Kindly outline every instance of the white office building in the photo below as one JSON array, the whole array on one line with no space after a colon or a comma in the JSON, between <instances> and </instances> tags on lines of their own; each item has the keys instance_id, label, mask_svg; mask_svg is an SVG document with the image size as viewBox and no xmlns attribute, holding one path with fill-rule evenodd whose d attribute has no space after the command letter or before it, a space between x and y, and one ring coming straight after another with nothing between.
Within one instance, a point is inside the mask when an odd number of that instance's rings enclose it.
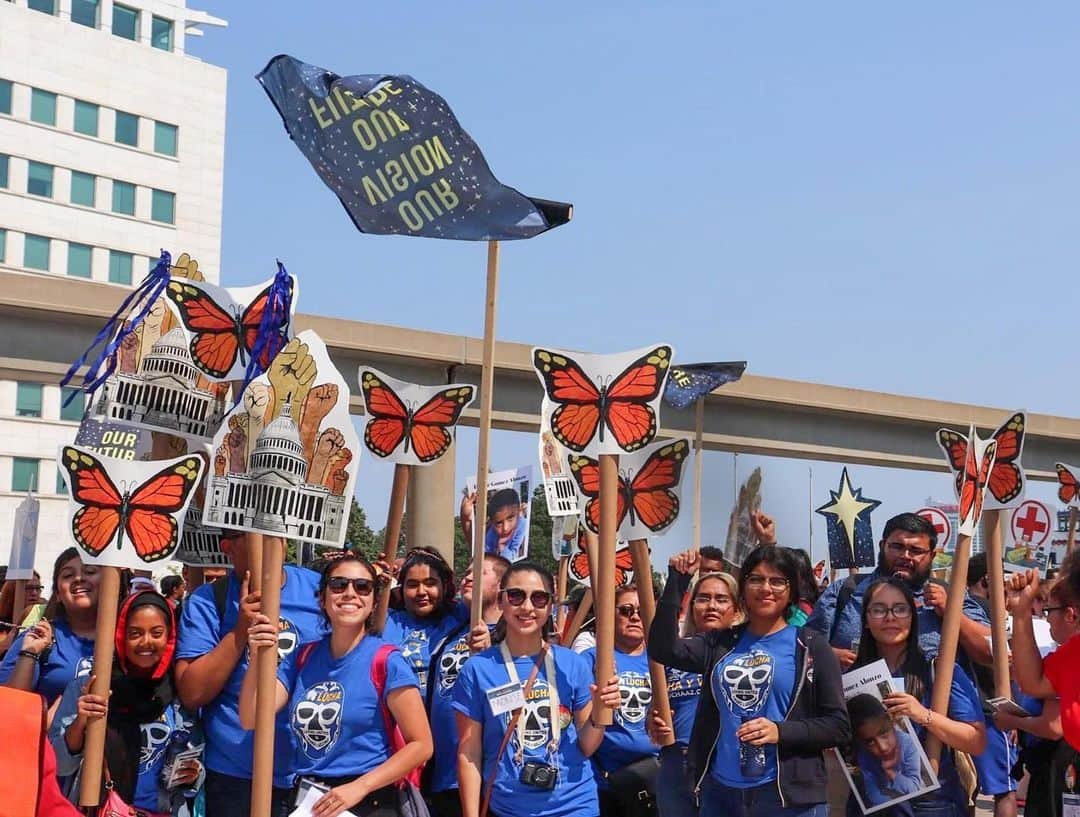
<instances>
[{"instance_id":1,"label":"white office building","mask_svg":"<svg viewBox=\"0 0 1080 817\"><path fill-rule=\"evenodd\" d=\"M0 270L21 275L80 278L117 286L116 306L154 263L161 248L191 254L208 281L219 281L227 71L186 54L187 38L201 34L200 26L225 26L224 21L186 7L182 0L0 0ZM67 545L64 486L56 470L57 446L73 440L82 411L81 398L65 408L55 373L36 373L10 365L0 367L0 564L7 564L16 507L31 487L42 501L36 563L47 585L54 556Z\"/></svg>"}]
</instances>

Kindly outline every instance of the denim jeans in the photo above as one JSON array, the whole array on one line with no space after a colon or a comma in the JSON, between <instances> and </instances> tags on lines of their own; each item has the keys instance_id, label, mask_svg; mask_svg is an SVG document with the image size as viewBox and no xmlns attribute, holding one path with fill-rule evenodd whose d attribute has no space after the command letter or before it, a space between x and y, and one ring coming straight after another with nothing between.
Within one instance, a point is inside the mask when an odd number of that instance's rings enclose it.
<instances>
[{"instance_id":1,"label":"denim jeans","mask_svg":"<svg viewBox=\"0 0 1080 817\"><path fill-rule=\"evenodd\" d=\"M741 789L725 786L707 774L702 784L700 803L700 814L705 815L723 815L723 817L827 817L828 809L825 803L787 807L782 807L776 781L746 789Z\"/></svg>"},{"instance_id":2,"label":"denim jeans","mask_svg":"<svg viewBox=\"0 0 1080 817\"><path fill-rule=\"evenodd\" d=\"M206 817L250 817L251 805L251 780L222 774L207 769L205 783ZM272 792L271 813L268 817L286 817L294 809L294 790L274 788Z\"/></svg>"},{"instance_id":3,"label":"denim jeans","mask_svg":"<svg viewBox=\"0 0 1080 817\"><path fill-rule=\"evenodd\" d=\"M659 817L698 817L698 810L692 790L694 784L689 780L686 764L686 745L676 743L660 750L660 767L656 794Z\"/></svg>"}]
</instances>

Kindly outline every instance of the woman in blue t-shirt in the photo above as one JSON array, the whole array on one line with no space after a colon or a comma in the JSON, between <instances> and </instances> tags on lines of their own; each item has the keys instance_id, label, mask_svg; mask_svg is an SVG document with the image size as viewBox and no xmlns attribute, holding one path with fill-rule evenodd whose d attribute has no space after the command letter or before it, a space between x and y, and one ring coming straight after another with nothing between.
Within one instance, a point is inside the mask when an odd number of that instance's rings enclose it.
<instances>
[{"instance_id":1,"label":"woman in blue t-shirt","mask_svg":"<svg viewBox=\"0 0 1080 817\"><path fill-rule=\"evenodd\" d=\"M397 817L399 804L396 783L432 756L432 740L416 678L399 651L366 630L372 610L377 582L375 569L363 557L351 552L326 565L319 584L319 604L330 625L330 635L295 650L279 665L275 704L276 712L288 705L295 748L295 772L303 782L327 788L311 810L316 817L334 817L347 809L378 817ZM250 662L240 691L239 712L242 727L251 730L255 725L257 661ZM260 649L277 649L278 625L259 613L248 631L248 645L253 655ZM385 704L406 742L397 752L393 752L382 709ZM374 675L380 662L384 671L382 700L377 694Z\"/></svg>"},{"instance_id":2,"label":"woman in blue t-shirt","mask_svg":"<svg viewBox=\"0 0 1080 817\"><path fill-rule=\"evenodd\" d=\"M454 688L454 707L458 715L459 746L458 769L462 809L466 817L476 817L489 797L492 817L596 817L599 808L593 768L588 760L603 739L605 727L594 724L590 716L594 706L618 707L620 701L619 678L613 675L599 691L593 683L587 660L567 649L549 643L554 584L551 574L534 563L523 561L513 564L500 581L499 605L503 616L494 637L496 645L471 658L461 670ZM515 711L520 711L514 730L507 732Z\"/></svg>"},{"instance_id":3,"label":"woman in blue t-shirt","mask_svg":"<svg viewBox=\"0 0 1080 817\"><path fill-rule=\"evenodd\" d=\"M892 677L904 677L905 692L895 692L884 697L883 702L893 721L906 716L915 727L922 742L932 733L944 746L971 754L980 754L986 748L986 732L979 696L971 680L958 664L954 669L947 717L929 710L933 682L930 662L920 648L915 600L906 582L892 577L878 580L869 585L863 597L860 645L852 670L884 658ZM950 752L943 752L938 773L941 788L875 813L888 817L966 817L968 796L962 787ZM848 802L848 814L857 816L860 812L853 797Z\"/></svg>"},{"instance_id":4,"label":"woman in blue t-shirt","mask_svg":"<svg viewBox=\"0 0 1080 817\"><path fill-rule=\"evenodd\" d=\"M381 636L386 641L398 645L407 664L412 667L418 679L422 694L426 695L428 674L432 655L436 653L447 638L468 621L469 611L463 604L455 600L455 589L453 573L446 561L437 551L422 546L408 551L398 574L398 581L402 591L403 608L390 610Z\"/></svg>"},{"instance_id":5,"label":"woman in blue t-shirt","mask_svg":"<svg viewBox=\"0 0 1080 817\"><path fill-rule=\"evenodd\" d=\"M688 778L686 762L692 727L702 685L702 674L668 667L666 673L669 701L672 715L675 743L660 749L660 773L657 786L657 805L661 817L696 817L699 808L692 794L693 782ZM688 637L696 634L727 629L746 620L739 600L737 580L726 572L710 572L700 576L691 591L689 613L683 623L683 636ZM659 740L671 732L658 715L654 715L652 723L654 737Z\"/></svg>"},{"instance_id":6,"label":"woman in blue t-shirt","mask_svg":"<svg viewBox=\"0 0 1080 817\"><path fill-rule=\"evenodd\" d=\"M87 676L92 664L101 570L95 565L84 565L75 547L68 547L56 558L52 576L52 593L44 618L16 639L0 665L0 682L9 687L37 692L51 705L61 695L72 679Z\"/></svg>"},{"instance_id":7,"label":"woman in blue t-shirt","mask_svg":"<svg viewBox=\"0 0 1080 817\"><path fill-rule=\"evenodd\" d=\"M798 568L788 552L769 544L751 550L740 569L739 594L748 618L747 624L678 639L677 621L682 599L701 557L693 550L671 559L668 581L649 635L648 656L671 667L705 675L688 750L688 764L694 779L702 814L722 814L731 817L825 817L826 777L821 751L848 742L850 734L838 662L823 636L789 626L784 617L791 602L799 597Z\"/></svg>"}]
</instances>

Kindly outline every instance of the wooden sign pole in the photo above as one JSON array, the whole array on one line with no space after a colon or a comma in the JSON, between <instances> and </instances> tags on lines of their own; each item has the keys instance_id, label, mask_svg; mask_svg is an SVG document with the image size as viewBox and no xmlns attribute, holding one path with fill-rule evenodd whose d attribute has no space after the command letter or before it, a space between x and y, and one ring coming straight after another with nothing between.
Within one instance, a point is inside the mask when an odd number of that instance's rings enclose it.
<instances>
[{"instance_id":1,"label":"wooden sign pole","mask_svg":"<svg viewBox=\"0 0 1080 817\"><path fill-rule=\"evenodd\" d=\"M963 601L967 590L966 583L970 553L971 536L960 534L957 541L947 597L947 604L941 627L940 643L930 707L937 714L946 718L959 640L960 621L963 616ZM935 773L938 771L942 746L941 742L931 734L927 734L925 745L926 753Z\"/></svg>"},{"instance_id":2,"label":"wooden sign pole","mask_svg":"<svg viewBox=\"0 0 1080 817\"><path fill-rule=\"evenodd\" d=\"M188 593L190 593L205 583L205 575L203 566L188 566Z\"/></svg>"},{"instance_id":3,"label":"wooden sign pole","mask_svg":"<svg viewBox=\"0 0 1080 817\"><path fill-rule=\"evenodd\" d=\"M999 697L1011 698L1008 638L1007 634L1004 584L1002 518L1001 510L993 510L984 513L983 524L984 541L987 541L986 555L987 563L987 574L990 597L991 636L995 694Z\"/></svg>"},{"instance_id":4,"label":"wooden sign pole","mask_svg":"<svg viewBox=\"0 0 1080 817\"><path fill-rule=\"evenodd\" d=\"M703 462L703 434L705 397L696 400L695 413L695 450L693 506L691 547L696 551L701 548L701 509Z\"/></svg>"},{"instance_id":5,"label":"wooden sign pole","mask_svg":"<svg viewBox=\"0 0 1080 817\"><path fill-rule=\"evenodd\" d=\"M565 604L567 599L569 556L561 556L559 562L556 591L558 600L557 615L555 624L557 632L561 632L565 624L566 614Z\"/></svg>"},{"instance_id":6,"label":"wooden sign pole","mask_svg":"<svg viewBox=\"0 0 1080 817\"><path fill-rule=\"evenodd\" d=\"M90 689L91 694L107 698L110 690L120 587L120 569L116 567L100 567L101 577L99 589L93 664L94 681ZM85 732L80 790L80 805L85 807L98 806L100 800L107 722L104 717L88 722Z\"/></svg>"},{"instance_id":7,"label":"wooden sign pole","mask_svg":"<svg viewBox=\"0 0 1080 817\"><path fill-rule=\"evenodd\" d=\"M396 464L393 479L382 551L381 560L392 568L397 558L401 527L411 471L411 466L403 464ZM388 582L379 594L373 622L373 629L380 632L385 624L388 612L390 586Z\"/></svg>"},{"instance_id":8,"label":"wooden sign pole","mask_svg":"<svg viewBox=\"0 0 1080 817\"><path fill-rule=\"evenodd\" d=\"M259 650L252 660L256 661L257 682L252 789L250 817L263 817L271 813L274 758L275 706L275 691L278 654L276 645ZM281 578L283 567L284 541L279 537L263 536L263 552L260 578L261 590L261 610L273 623L280 620Z\"/></svg>"},{"instance_id":9,"label":"wooden sign pole","mask_svg":"<svg viewBox=\"0 0 1080 817\"><path fill-rule=\"evenodd\" d=\"M570 648L580 631L582 626L587 619L592 610L593 602L593 594L591 588L585 590L580 603L574 615L571 619L563 635L562 642L563 646Z\"/></svg>"},{"instance_id":10,"label":"wooden sign pole","mask_svg":"<svg viewBox=\"0 0 1080 817\"><path fill-rule=\"evenodd\" d=\"M1075 549L1077 528L1078 510L1076 507L1070 507L1069 512L1069 524L1066 551L1066 557L1072 554L1073 550Z\"/></svg>"},{"instance_id":11,"label":"wooden sign pole","mask_svg":"<svg viewBox=\"0 0 1080 817\"><path fill-rule=\"evenodd\" d=\"M655 614L656 603L653 591L652 569L647 540L639 539L629 543L633 564L642 623L647 639ZM650 683L652 694L652 708L660 717L670 730L664 739L659 741L660 746L674 745L675 739L664 666L650 659L649 664Z\"/></svg>"},{"instance_id":12,"label":"wooden sign pole","mask_svg":"<svg viewBox=\"0 0 1080 817\"><path fill-rule=\"evenodd\" d=\"M13 594L12 623L16 628L22 623L23 613L25 606L25 595L26 579L17 579L14 582Z\"/></svg>"},{"instance_id":13,"label":"wooden sign pole","mask_svg":"<svg viewBox=\"0 0 1080 817\"><path fill-rule=\"evenodd\" d=\"M596 612L596 656L595 675L597 685L603 687L614 673L615 559L618 520L617 516L618 484L618 455L600 454L599 459L599 497L600 507L599 530L599 543L593 571L596 580L593 586ZM600 725L611 725L613 721L613 711L605 707L592 714L593 721Z\"/></svg>"},{"instance_id":14,"label":"wooden sign pole","mask_svg":"<svg viewBox=\"0 0 1080 817\"><path fill-rule=\"evenodd\" d=\"M487 477L489 460L488 451L493 400L496 305L498 280L499 252L499 241L489 241L488 246L482 366L480 389L480 412L478 436L477 479L477 498L473 516L473 588L482 588L483 563L486 526L480 517L481 511L486 508ZM482 622L483 601L482 593L474 592L471 607L471 626L475 627Z\"/></svg>"}]
</instances>

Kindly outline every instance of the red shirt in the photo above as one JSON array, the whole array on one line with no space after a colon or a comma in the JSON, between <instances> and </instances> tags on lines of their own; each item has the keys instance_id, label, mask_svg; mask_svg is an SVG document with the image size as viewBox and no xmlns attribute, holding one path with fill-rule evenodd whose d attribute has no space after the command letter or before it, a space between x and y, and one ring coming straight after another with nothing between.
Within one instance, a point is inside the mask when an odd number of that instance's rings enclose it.
<instances>
[{"instance_id":1,"label":"red shirt","mask_svg":"<svg viewBox=\"0 0 1080 817\"><path fill-rule=\"evenodd\" d=\"M1075 749L1080 750L1080 634L1074 636L1044 659L1043 670L1045 677L1050 681L1059 697L1062 726L1065 740Z\"/></svg>"}]
</instances>

